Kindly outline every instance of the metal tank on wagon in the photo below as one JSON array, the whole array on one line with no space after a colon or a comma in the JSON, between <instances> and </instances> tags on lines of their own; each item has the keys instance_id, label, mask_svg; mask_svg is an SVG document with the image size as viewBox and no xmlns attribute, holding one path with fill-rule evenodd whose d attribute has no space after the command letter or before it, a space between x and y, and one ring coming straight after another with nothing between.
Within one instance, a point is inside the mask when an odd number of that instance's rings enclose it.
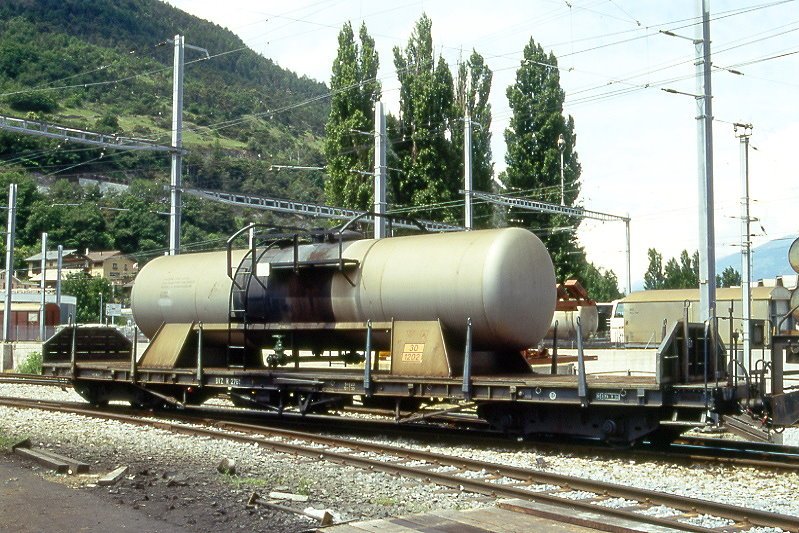
<instances>
[{"instance_id":1,"label":"metal tank on wagon","mask_svg":"<svg viewBox=\"0 0 799 533\"><path fill-rule=\"evenodd\" d=\"M393 405L396 415L426 405L425 417L439 407L446 410L472 409L495 429L512 434L565 435L628 443L658 435L670 438L688 428L701 426L745 407L779 425L799 420L792 393L765 394L730 376L725 348L704 336L701 326L674 324L656 353L658 371L655 376L588 375L580 363L576 375L534 374L521 352L541 341L551 322L556 303L554 268L545 247L534 234L518 228L366 239L346 226L337 230L277 232L250 225L231 237L226 251L156 258L140 271L132 297L134 318L151 343L140 357L127 340L109 330L76 326L64 330L44 344L44 372L71 377L77 390L95 404L121 398L137 405L177 405L199 403L213 394L227 394L237 403L279 412L305 413L337 409L359 399L365 404ZM251 232L250 247L241 250L235 244Z\"/></svg>"}]
</instances>

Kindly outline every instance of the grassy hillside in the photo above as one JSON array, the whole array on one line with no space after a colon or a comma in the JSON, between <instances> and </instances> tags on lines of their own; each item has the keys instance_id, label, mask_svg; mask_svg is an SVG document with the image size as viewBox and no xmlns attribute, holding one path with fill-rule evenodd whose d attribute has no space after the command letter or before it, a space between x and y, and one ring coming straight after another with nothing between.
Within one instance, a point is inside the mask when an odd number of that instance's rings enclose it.
<instances>
[{"instance_id":1,"label":"grassy hillside","mask_svg":"<svg viewBox=\"0 0 799 533\"><path fill-rule=\"evenodd\" d=\"M5 0L0 3L0 113L40 119L87 129L147 138L169 144L171 123L172 45L163 42L178 33L185 35L186 42L207 48L212 57L206 61L190 62L203 56L187 49L184 100L185 143L191 152L187 158L188 180L198 185L284 196L287 183L268 178L270 164L298 163L315 166L322 163L319 140L327 115L327 100L317 98L328 91L324 84L291 73L246 48L242 41L228 30L180 11L157 0ZM67 174L93 173L156 178L168 172L168 160L162 156L108 153L76 147L63 147L51 141L2 135L0 139L0 159L48 174L82 162ZM306 199L319 199L321 176L301 175L293 191Z\"/></svg>"},{"instance_id":2,"label":"grassy hillside","mask_svg":"<svg viewBox=\"0 0 799 533\"><path fill-rule=\"evenodd\" d=\"M189 153L184 159L185 185L315 201L322 199L323 179L322 172L272 172L271 164L323 165L320 140L328 112L325 84L296 75L248 49L233 33L209 22L193 17L157 0L1 0L0 5L0 113L96 131L139 137L169 145L171 132L173 46L165 41L181 33L189 44L205 47L212 57L205 61L197 51L186 50L184 101L184 143ZM20 183L17 241L21 254L36 250L40 232L49 231L51 244L77 248L117 248L145 259L163 253L167 240L167 229L169 158L166 154L114 151L0 131L0 204L5 205L8 183ZM285 222L285 217L262 212L248 212L186 196L182 239L186 249L217 248L234 229L249 221ZM97 176L131 184L130 191L103 194L99 188L79 188L76 179Z\"/></svg>"}]
</instances>

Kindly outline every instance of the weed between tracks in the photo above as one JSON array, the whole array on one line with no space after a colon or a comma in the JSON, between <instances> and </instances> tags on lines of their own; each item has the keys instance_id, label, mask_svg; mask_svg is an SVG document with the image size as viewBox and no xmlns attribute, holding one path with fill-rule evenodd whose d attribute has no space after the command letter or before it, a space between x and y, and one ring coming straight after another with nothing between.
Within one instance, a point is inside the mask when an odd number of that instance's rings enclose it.
<instances>
[{"instance_id":1,"label":"weed between tracks","mask_svg":"<svg viewBox=\"0 0 799 533\"><path fill-rule=\"evenodd\" d=\"M280 483L275 480L265 478L251 477L243 477L233 474L223 474L222 479L227 483L237 488L251 489L252 488L260 488L272 486Z\"/></svg>"},{"instance_id":2,"label":"weed between tracks","mask_svg":"<svg viewBox=\"0 0 799 533\"><path fill-rule=\"evenodd\" d=\"M297 483L297 493L303 495L310 495L312 486L313 485L313 481L309 479L302 477Z\"/></svg>"},{"instance_id":3,"label":"weed between tracks","mask_svg":"<svg viewBox=\"0 0 799 533\"><path fill-rule=\"evenodd\" d=\"M1 431L0 432L0 454L8 454L12 452L11 447L18 442L24 439L18 436L7 434Z\"/></svg>"},{"instance_id":4,"label":"weed between tracks","mask_svg":"<svg viewBox=\"0 0 799 533\"><path fill-rule=\"evenodd\" d=\"M245 477L233 474L222 474L222 478L224 482L238 489L242 489L249 490L280 487L285 487L281 490L289 490L294 493L307 496L311 495L314 481L303 477L296 481L280 477L276 478L252 477ZM385 505L391 505L387 502Z\"/></svg>"}]
</instances>

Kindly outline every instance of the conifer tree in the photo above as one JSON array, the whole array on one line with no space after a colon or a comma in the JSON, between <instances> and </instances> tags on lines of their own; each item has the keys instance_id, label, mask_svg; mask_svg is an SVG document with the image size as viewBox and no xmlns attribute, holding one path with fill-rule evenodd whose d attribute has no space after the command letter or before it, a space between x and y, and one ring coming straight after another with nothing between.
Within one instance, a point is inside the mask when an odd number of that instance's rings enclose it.
<instances>
[{"instance_id":1,"label":"conifer tree","mask_svg":"<svg viewBox=\"0 0 799 533\"><path fill-rule=\"evenodd\" d=\"M401 85L400 94L399 140L395 142L393 148L402 174L391 176L390 187L393 203L419 206L451 201L456 197L460 181L458 176L453 145L447 134L452 129L454 92L452 75L446 61L440 57L435 61L432 40L432 21L424 14L417 23L405 49L394 47L394 62ZM439 219L457 220L458 209L452 205L442 210L423 210L417 213Z\"/></svg>"},{"instance_id":2,"label":"conifer tree","mask_svg":"<svg viewBox=\"0 0 799 533\"><path fill-rule=\"evenodd\" d=\"M464 110L468 107L470 119L472 123L472 188L477 191L490 192L493 173L493 166L490 129L492 118L491 106L488 102L493 74L479 53L474 50L468 60L459 64L457 78L452 139L454 152L463 154L464 134ZM474 217L475 227L490 227L492 208L487 204L475 204L474 209ZM463 159L456 156L456 175L462 178L464 174Z\"/></svg>"},{"instance_id":3,"label":"conifer tree","mask_svg":"<svg viewBox=\"0 0 799 533\"><path fill-rule=\"evenodd\" d=\"M557 59L552 53L548 54L531 38L524 50L523 59L516 73L516 82L507 89L509 104L513 112L509 127L505 131L507 168L500 179L515 192L554 204L561 204L559 135L566 141L563 146L565 205L573 206L579 194L581 168L575 148L576 138L573 118L563 116L564 91L560 87ZM508 215L508 223L530 229L541 238L552 256L558 281L580 276L586 264L583 249L577 244L576 231L581 219L561 215L543 214L514 209Z\"/></svg>"},{"instance_id":4,"label":"conifer tree","mask_svg":"<svg viewBox=\"0 0 799 533\"><path fill-rule=\"evenodd\" d=\"M325 184L325 193L328 204L351 208L370 210L372 202L372 181L361 173L372 172L374 143L370 133L374 131L374 105L381 97L381 84L376 78L379 62L374 40L368 33L365 25L361 26L359 33L360 47L356 42L352 26L348 21L340 31L338 52L333 65L331 83L331 107L326 129L324 151L327 162L326 167L329 177Z\"/></svg>"}]
</instances>

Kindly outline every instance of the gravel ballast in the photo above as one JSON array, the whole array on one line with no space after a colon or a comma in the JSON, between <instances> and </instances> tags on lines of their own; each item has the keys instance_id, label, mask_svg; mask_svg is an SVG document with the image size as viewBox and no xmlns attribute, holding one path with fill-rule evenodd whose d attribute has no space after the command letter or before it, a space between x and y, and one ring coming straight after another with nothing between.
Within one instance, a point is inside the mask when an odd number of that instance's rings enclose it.
<instances>
[{"instance_id":1,"label":"gravel ballast","mask_svg":"<svg viewBox=\"0 0 799 533\"><path fill-rule=\"evenodd\" d=\"M267 500L269 492L284 492L309 496L307 502L274 502L300 510L311 508L330 511L337 521L368 519L446 509L465 509L489 505L491 500L483 496L452 490L412 479L263 450L257 446L203 437L179 435L163 430L69 414L30 409L0 407L0 435L9 438L30 438L34 446L48 449L91 464L92 476L64 476L42 472L47 478L87 490L107 493L109 503L129 506L176 525L210 531L230 530L255 531L298 531L310 529L318 522L310 518L276 511L262 506L247 507L252 492ZM63 391L54 387L0 384L0 396L58 401L77 401L81 398L70 389ZM121 465L129 466L129 475L111 488L97 486L97 474L103 475ZM235 462L237 475L220 474L216 468L225 457Z\"/></svg>"},{"instance_id":2,"label":"gravel ballast","mask_svg":"<svg viewBox=\"0 0 799 533\"><path fill-rule=\"evenodd\" d=\"M65 414L0 407L0 435L30 437L34 443L94 464L93 471L103 473L125 463L131 467L129 477L112 489L96 487L92 478L69 477L61 479L92 491L107 491L111 502L140 508L149 514L182 526L203 526L210 530L233 528L267 531L296 531L314 526L313 520L259 508L246 509L247 500L254 490L263 496L274 491L309 495L308 502L294 508L311 507L330 510L340 520L376 518L441 509L469 508L491 504L486 497L450 490L409 479L265 451L255 446L205 438L175 435L170 432ZM555 473L576 476L718 502L799 516L799 474L701 462L690 465L646 459L594 457L586 454L538 450L532 444L526 452L510 448L478 449L468 446L434 446L409 439L360 439L364 440ZM74 401L80 399L73 391L41 386L0 384L0 396ZM219 474L215 468L224 457L236 462L237 476Z\"/></svg>"}]
</instances>

